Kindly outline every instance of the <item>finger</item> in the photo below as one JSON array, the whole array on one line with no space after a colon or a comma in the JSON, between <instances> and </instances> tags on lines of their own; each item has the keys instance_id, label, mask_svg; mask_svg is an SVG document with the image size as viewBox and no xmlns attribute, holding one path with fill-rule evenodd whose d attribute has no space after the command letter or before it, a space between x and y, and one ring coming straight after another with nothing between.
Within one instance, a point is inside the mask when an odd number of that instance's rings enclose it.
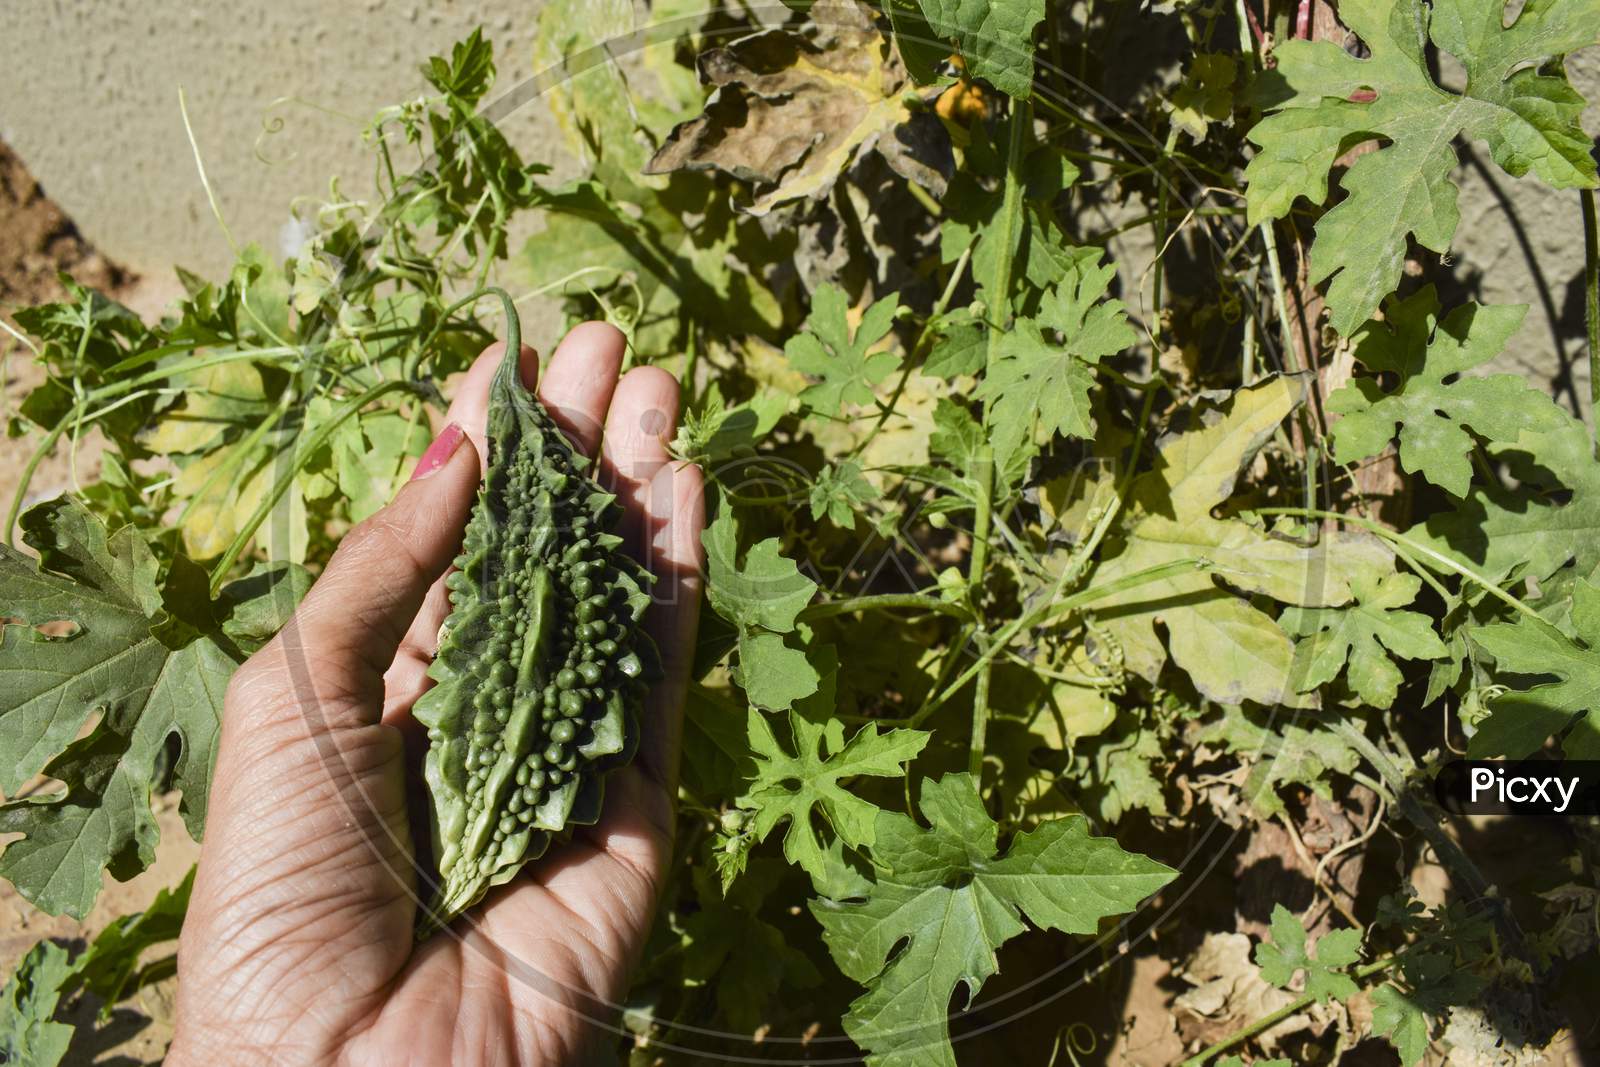
<instances>
[{"instance_id":1,"label":"finger","mask_svg":"<svg viewBox=\"0 0 1600 1067\"><path fill-rule=\"evenodd\" d=\"M437 650L438 630L449 610L448 595L441 576L429 590L421 607L396 652L393 662L385 676L385 720L404 726L411 706L427 687L426 669ZM490 383L504 355L505 342L497 342L487 347L474 362L456 389L446 415L446 421L461 426L476 449L482 468L486 468L489 453L486 436ZM519 368L523 385L532 391L538 381L538 357L534 348L524 345L520 349Z\"/></svg>"},{"instance_id":2,"label":"finger","mask_svg":"<svg viewBox=\"0 0 1600 1067\"><path fill-rule=\"evenodd\" d=\"M648 494L657 471L669 461L668 444L675 430L679 401L677 380L657 367L638 367L626 374L617 385L606 420L603 442L602 477L624 508L623 525L617 532L624 537L629 553L647 564L645 517L648 510Z\"/></svg>"},{"instance_id":3,"label":"finger","mask_svg":"<svg viewBox=\"0 0 1600 1067\"><path fill-rule=\"evenodd\" d=\"M656 470L645 504L646 564L656 576L645 624L660 653L664 677L662 683L652 688L646 711L649 726L641 743L640 762L642 770L661 785L668 803L676 793L684 695L691 671L699 614L704 556L701 538L705 520L703 476L698 465L668 463Z\"/></svg>"},{"instance_id":4,"label":"finger","mask_svg":"<svg viewBox=\"0 0 1600 1067\"><path fill-rule=\"evenodd\" d=\"M413 477L389 504L346 534L330 561L284 630L269 645L269 663L294 673L297 690L317 701L330 729L376 721L384 674L431 585L446 571L461 542L462 531L480 479L478 458L463 428L451 423L442 431L419 462Z\"/></svg>"},{"instance_id":5,"label":"finger","mask_svg":"<svg viewBox=\"0 0 1600 1067\"><path fill-rule=\"evenodd\" d=\"M574 327L559 344L545 371L539 394L546 408L582 455L593 457L598 449L603 422L615 388L626 345L625 337L614 327L602 322L587 322Z\"/></svg>"}]
</instances>

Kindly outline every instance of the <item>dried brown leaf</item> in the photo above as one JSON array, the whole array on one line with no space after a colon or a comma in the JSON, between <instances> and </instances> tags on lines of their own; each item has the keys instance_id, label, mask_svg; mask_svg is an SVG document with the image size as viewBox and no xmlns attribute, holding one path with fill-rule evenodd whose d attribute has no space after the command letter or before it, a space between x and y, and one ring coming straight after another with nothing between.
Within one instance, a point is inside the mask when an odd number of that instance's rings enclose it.
<instances>
[{"instance_id":1,"label":"dried brown leaf","mask_svg":"<svg viewBox=\"0 0 1600 1067\"><path fill-rule=\"evenodd\" d=\"M758 217L782 203L803 197L823 198L860 153L876 148L896 172L941 196L951 167L951 151L945 130L928 108L945 86L913 86L891 40L879 29L870 10L853 0L820 0L812 9L813 25L807 34L772 28L703 53L698 60L701 81L715 87L702 114L677 126L645 168L647 175L686 169L717 169L759 187L747 210Z\"/></svg>"}]
</instances>

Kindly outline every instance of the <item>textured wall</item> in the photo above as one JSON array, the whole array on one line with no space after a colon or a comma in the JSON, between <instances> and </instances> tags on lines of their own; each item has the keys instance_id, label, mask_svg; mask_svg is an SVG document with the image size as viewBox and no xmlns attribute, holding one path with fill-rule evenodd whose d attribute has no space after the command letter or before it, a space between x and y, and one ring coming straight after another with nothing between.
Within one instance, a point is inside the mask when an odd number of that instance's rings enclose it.
<instances>
[{"instance_id":1,"label":"textured wall","mask_svg":"<svg viewBox=\"0 0 1600 1067\"><path fill-rule=\"evenodd\" d=\"M237 238L274 247L294 196L325 196L330 175L343 175L346 193L359 195L371 187L369 157L360 144L359 133L376 109L422 92L418 63L481 24L496 45L501 88L530 73L538 3L509 4L475 0L280 0L271 4L176 2L169 0L0 0L0 136L14 147L46 189L103 253L139 271L166 272L174 262L211 275L226 268L232 257L206 202L179 111L178 87L185 88L192 125L221 208ZM544 105L535 101L505 127L524 155L543 159L559 141ZM281 116L283 131L263 139L263 121ZM286 95L340 114L301 105L271 106Z\"/></svg>"},{"instance_id":2,"label":"textured wall","mask_svg":"<svg viewBox=\"0 0 1600 1067\"><path fill-rule=\"evenodd\" d=\"M366 190L371 174L358 132L375 109L421 91L417 62L482 23L497 46L502 89L532 70L532 43L540 0L514 6L479 0L283 0L273 5L129 0L0 0L0 132L88 237L112 258L142 271L165 272L173 262L213 274L229 263L228 247L210 214L180 118L176 87L185 86L196 135L220 203L238 239L275 246L293 196L325 194L328 176L342 174L349 194ZM1579 286L1583 255L1576 193L1545 190L1534 178L1510 179L1475 145L1463 155L1461 211L1446 299L1531 303L1528 319L1497 368L1523 372L1558 391L1588 393ZM536 100L505 125L523 155L558 164L561 142L544 105ZM1592 102L1600 98L1600 49L1589 49L1568 60L1573 80ZM1140 277L1150 253L1131 235L1115 248L1130 282ZM341 118L303 105L270 106L288 95L346 115ZM282 117L282 133L262 139L263 120ZM1585 115L1586 129L1600 133L1600 104Z\"/></svg>"}]
</instances>

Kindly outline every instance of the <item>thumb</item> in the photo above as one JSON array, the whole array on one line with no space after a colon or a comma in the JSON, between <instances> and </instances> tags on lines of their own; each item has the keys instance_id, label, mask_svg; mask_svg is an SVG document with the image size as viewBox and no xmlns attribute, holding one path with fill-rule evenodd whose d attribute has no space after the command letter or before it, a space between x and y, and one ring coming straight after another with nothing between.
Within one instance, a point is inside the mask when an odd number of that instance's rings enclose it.
<instances>
[{"instance_id":1,"label":"thumb","mask_svg":"<svg viewBox=\"0 0 1600 1067\"><path fill-rule=\"evenodd\" d=\"M447 570L458 549L481 474L476 451L460 424L452 422L444 428L419 461L412 477L389 504L350 530L276 642L278 654L311 668L303 678L331 716L345 716L346 722L328 721L330 727L377 722L383 695L383 676L431 585Z\"/></svg>"}]
</instances>

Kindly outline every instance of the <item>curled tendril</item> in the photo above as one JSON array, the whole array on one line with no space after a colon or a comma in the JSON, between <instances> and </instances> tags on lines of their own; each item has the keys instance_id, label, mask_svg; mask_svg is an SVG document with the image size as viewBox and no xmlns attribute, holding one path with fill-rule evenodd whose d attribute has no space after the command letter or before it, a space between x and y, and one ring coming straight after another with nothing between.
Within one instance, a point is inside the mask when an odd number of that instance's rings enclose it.
<instances>
[{"instance_id":1,"label":"curled tendril","mask_svg":"<svg viewBox=\"0 0 1600 1067\"><path fill-rule=\"evenodd\" d=\"M1059 1055L1064 1049L1073 1067L1081 1067L1080 1055L1087 1056L1094 1054L1098 1044L1096 1036L1091 1027L1081 1021L1075 1021L1058 1030L1047 1067L1055 1067Z\"/></svg>"},{"instance_id":2,"label":"curled tendril","mask_svg":"<svg viewBox=\"0 0 1600 1067\"><path fill-rule=\"evenodd\" d=\"M257 160L267 166L276 166L291 162L300 156L297 150L291 150L288 154L276 159L269 157L264 150L265 143L283 132L286 126L286 120L282 115L273 113L292 105L302 107L328 115L360 128L367 126L365 121L317 102L293 96L283 96L275 99L267 104L262 113L262 127L253 144L252 151Z\"/></svg>"}]
</instances>

